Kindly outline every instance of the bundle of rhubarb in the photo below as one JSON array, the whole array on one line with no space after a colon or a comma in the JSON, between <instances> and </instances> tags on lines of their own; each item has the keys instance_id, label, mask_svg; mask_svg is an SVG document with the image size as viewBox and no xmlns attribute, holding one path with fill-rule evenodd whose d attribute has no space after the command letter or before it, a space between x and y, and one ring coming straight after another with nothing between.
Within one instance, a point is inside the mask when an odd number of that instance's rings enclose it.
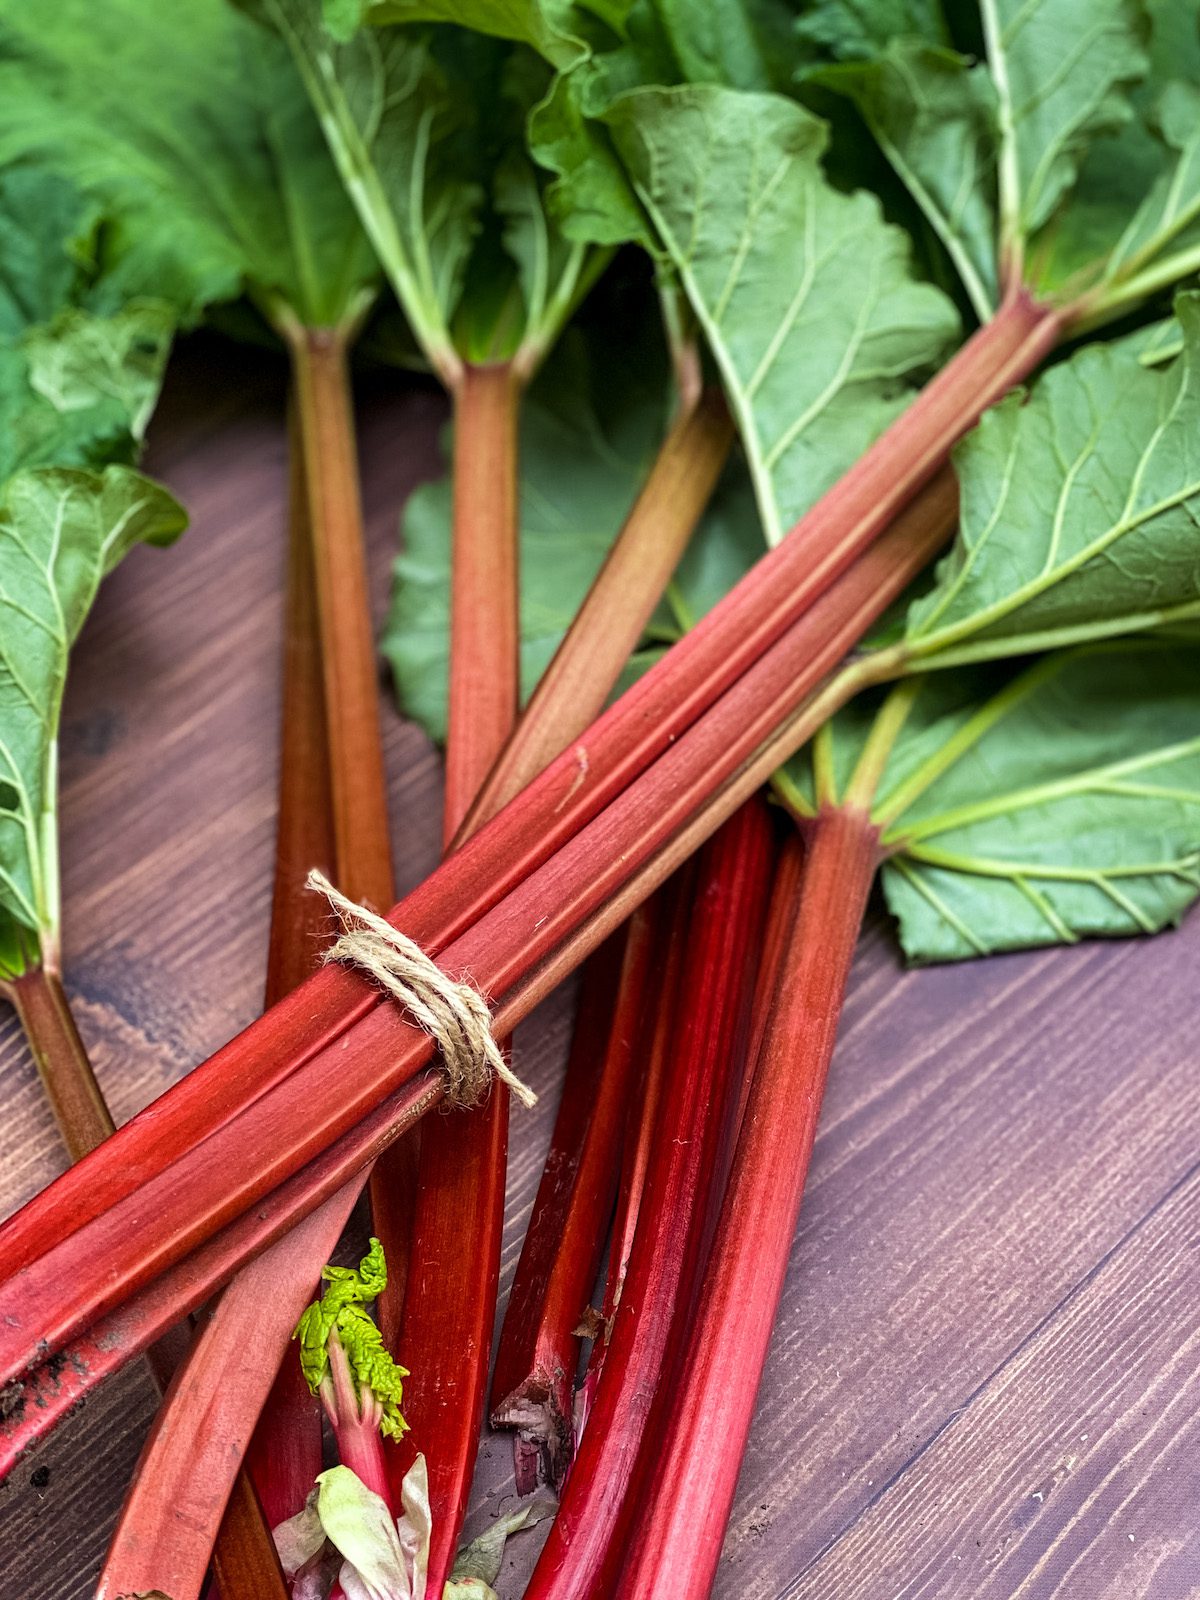
<instances>
[{"instance_id":1,"label":"bundle of rhubarb","mask_svg":"<svg viewBox=\"0 0 1200 1600\"><path fill-rule=\"evenodd\" d=\"M96 1594L198 1600L211 1576L224 1600L487 1595L510 1531L540 1521L546 1538L525 1594L553 1600L710 1595L788 1262L848 975L876 877L910 962L941 962L1174 926L1200 889L1200 294L1200 26L1176 0L983 0L965 7L665 1L313 0L60 0L51 16L0 16L0 404L0 981L20 1016L75 1165L0 1226L0 1457L7 1471L111 1373L146 1353L169 1388L127 1494ZM264 1015L114 1133L69 1012L60 969L55 748L68 651L103 576L136 538L165 542L183 523L170 497L131 471L174 330L200 320L288 354L292 455L275 882ZM382 367L420 366L448 393L450 473L409 500L385 639L401 708L445 746L444 863L396 905L351 388L351 349ZM578 967L577 1020L549 1152L492 1358L506 1192L511 1030ZM484 1414L513 1433L518 1512L459 1550Z\"/></svg>"}]
</instances>

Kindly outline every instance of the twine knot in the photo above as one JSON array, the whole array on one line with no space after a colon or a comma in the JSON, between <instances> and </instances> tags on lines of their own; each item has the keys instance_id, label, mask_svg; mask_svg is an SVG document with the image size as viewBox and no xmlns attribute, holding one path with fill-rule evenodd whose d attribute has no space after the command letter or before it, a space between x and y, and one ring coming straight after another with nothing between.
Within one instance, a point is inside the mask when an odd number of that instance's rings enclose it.
<instances>
[{"instance_id":1,"label":"twine knot","mask_svg":"<svg viewBox=\"0 0 1200 1600\"><path fill-rule=\"evenodd\" d=\"M456 1106L469 1107L482 1099L494 1077L506 1085L527 1108L535 1104L537 1096L510 1070L492 1031L491 1011L481 994L470 984L452 979L412 940L375 913L339 893L319 871L313 869L305 886L324 895L344 930L325 956L326 961L341 961L363 971L390 996L398 1000L439 1047L446 1084L446 1099Z\"/></svg>"}]
</instances>

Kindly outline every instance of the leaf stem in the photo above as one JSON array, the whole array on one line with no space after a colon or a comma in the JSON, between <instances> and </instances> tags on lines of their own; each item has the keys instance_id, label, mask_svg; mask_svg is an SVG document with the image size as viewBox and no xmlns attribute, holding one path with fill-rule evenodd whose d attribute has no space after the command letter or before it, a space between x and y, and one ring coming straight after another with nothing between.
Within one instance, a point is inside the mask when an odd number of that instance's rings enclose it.
<instances>
[{"instance_id":1,"label":"leaf stem","mask_svg":"<svg viewBox=\"0 0 1200 1600\"><path fill-rule=\"evenodd\" d=\"M396 1175L390 1154L377 1168L373 1193L387 1186L411 1214L408 1281L402 1301L389 1289L378 1300L380 1324L414 1374L407 1405L410 1438L384 1450L394 1501L418 1448L426 1455L433 1524L427 1574L429 1591L439 1595L452 1567L464 1518L486 1400L488 1365L497 1299L507 1164L509 1095L497 1084L482 1106L441 1117L422 1130L415 1179ZM455 396L450 678L443 827L449 849L462 832L479 788L511 733L519 705L519 625L518 414L522 385L512 364L466 364Z\"/></svg>"},{"instance_id":2,"label":"leaf stem","mask_svg":"<svg viewBox=\"0 0 1200 1600\"><path fill-rule=\"evenodd\" d=\"M299 433L304 470L321 642L339 889L352 898L383 909L392 896L392 861L387 826L386 786L380 734L378 677L373 639L345 335L336 330L304 329L290 340Z\"/></svg>"},{"instance_id":3,"label":"leaf stem","mask_svg":"<svg viewBox=\"0 0 1200 1600\"><path fill-rule=\"evenodd\" d=\"M843 808L821 812L810 834L797 909L769 1010L709 1263L679 1357L678 1377L662 1392L645 1434L644 1456L653 1458L619 1582L611 1591L620 1600L641 1600L667 1572L677 1600L706 1600L711 1591L791 1248L848 975L878 857L878 834L862 810Z\"/></svg>"},{"instance_id":4,"label":"leaf stem","mask_svg":"<svg viewBox=\"0 0 1200 1600\"><path fill-rule=\"evenodd\" d=\"M75 1022L60 974L41 962L3 984L3 992L15 1008L31 1050L49 1102L72 1162L96 1148L115 1129Z\"/></svg>"},{"instance_id":5,"label":"leaf stem","mask_svg":"<svg viewBox=\"0 0 1200 1600\"><path fill-rule=\"evenodd\" d=\"M469 811L466 825L471 831L495 813L584 732L601 710L659 601L713 492L733 440L732 424L719 390L709 389L694 408L681 413L668 432L650 472L586 598ZM587 759L583 746L578 753L582 771Z\"/></svg>"},{"instance_id":6,"label":"leaf stem","mask_svg":"<svg viewBox=\"0 0 1200 1600\"><path fill-rule=\"evenodd\" d=\"M1200 269L1200 244L1177 252L1129 278L1099 285L1081 295L1062 309L1065 332L1075 338L1093 332L1175 285Z\"/></svg>"},{"instance_id":7,"label":"leaf stem","mask_svg":"<svg viewBox=\"0 0 1200 1600\"><path fill-rule=\"evenodd\" d=\"M925 681L919 676L905 680L894 687L886 698L876 717L846 790L843 803L849 807L869 813L896 740Z\"/></svg>"},{"instance_id":8,"label":"leaf stem","mask_svg":"<svg viewBox=\"0 0 1200 1600\"><path fill-rule=\"evenodd\" d=\"M450 675L443 833L449 846L461 829L481 785L500 752L516 718L518 703L518 585L517 420L520 389L509 364L467 365L455 397Z\"/></svg>"},{"instance_id":9,"label":"leaf stem","mask_svg":"<svg viewBox=\"0 0 1200 1600\"><path fill-rule=\"evenodd\" d=\"M1000 147L998 160L999 248L1001 279L1007 297L1018 290L1022 282L1024 241L1022 219L1021 181L1012 96L996 0L980 0L980 11L988 66L997 92Z\"/></svg>"}]
</instances>

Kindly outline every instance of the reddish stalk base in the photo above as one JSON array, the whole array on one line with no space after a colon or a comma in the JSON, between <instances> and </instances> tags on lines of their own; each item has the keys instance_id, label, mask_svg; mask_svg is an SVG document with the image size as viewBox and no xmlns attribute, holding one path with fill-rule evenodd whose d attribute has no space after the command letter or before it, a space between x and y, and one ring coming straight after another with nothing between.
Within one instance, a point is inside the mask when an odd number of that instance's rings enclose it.
<instances>
[{"instance_id":1,"label":"reddish stalk base","mask_svg":"<svg viewBox=\"0 0 1200 1600\"><path fill-rule=\"evenodd\" d=\"M713 1190L719 1185L729 1117L739 1098L753 987L774 853L773 830L764 805L754 802L742 808L708 845L699 862L678 1008L672 1021L670 1057L629 1270L590 1419L547 1543L526 1591L526 1600L582 1600L597 1593L620 1548L622 1516L646 1419L658 1382L674 1365L668 1356L672 1327L686 1327L702 1259Z\"/></svg>"},{"instance_id":2,"label":"reddish stalk base","mask_svg":"<svg viewBox=\"0 0 1200 1600\"><path fill-rule=\"evenodd\" d=\"M622 1151L615 1211L609 1239L609 1254L600 1311L602 1329L593 1344L583 1383L574 1400L576 1448L593 1405L631 1257L664 1086L674 1047L674 1027L691 917L693 865L685 866L661 893L670 900L664 911L664 957L647 1004L647 1036L638 1080L628 1106L622 1132Z\"/></svg>"},{"instance_id":3,"label":"reddish stalk base","mask_svg":"<svg viewBox=\"0 0 1200 1600\"><path fill-rule=\"evenodd\" d=\"M59 974L39 965L0 986L0 995L14 1006L30 1047L47 1098L72 1162L77 1162L109 1137L115 1128L77 1028Z\"/></svg>"},{"instance_id":4,"label":"reddish stalk base","mask_svg":"<svg viewBox=\"0 0 1200 1600\"><path fill-rule=\"evenodd\" d=\"M616 1192L621 1137L642 1055L649 1001L666 931L661 894L595 954L585 971L559 1113L503 1322L492 1385L492 1420L495 1427L516 1427L520 1435L515 1452L518 1494L532 1493L539 1476L560 1489L573 1453L572 1392L581 1349L578 1331L599 1267Z\"/></svg>"},{"instance_id":5,"label":"reddish stalk base","mask_svg":"<svg viewBox=\"0 0 1200 1600\"><path fill-rule=\"evenodd\" d=\"M669 1573L672 1594L683 1600L705 1600L711 1591L786 1270L847 980L863 912L879 858L877 832L863 812L842 809L822 812L812 831L799 907L767 1023L712 1253L678 1371L653 1420L646 1453L654 1468L642 1479L641 1508L629 1536L620 1581L610 1592L621 1600L645 1600Z\"/></svg>"},{"instance_id":6,"label":"reddish stalk base","mask_svg":"<svg viewBox=\"0 0 1200 1600\"><path fill-rule=\"evenodd\" d=\"M399 1504L402 1480L418 1450L426 1456L433 1526L427 1580L430 1593L440 1594L455 1557L475 1462L498 1288L507 1160L509 1097L503 1086L494 1085L485 1103L467 1112L452 1110L423 1127L414 1185L399 1210L413 1217L402 1315L391 1293L381 1300L381 1321L389 1332L398 1325L394 1346L411 1374L404 1401L410 1435L384 1449L393 1502ZM520 388L512 367L466 365L455 394L454 501L450 671L443 826L447 844L454 839L483 780L513 729L519 697L517 423ZM377 1168L377 1190L413 1183L388 1158ZM390 1199L388 1217L394 1220L396 1201Z\"/></svg>"}]
</instances>

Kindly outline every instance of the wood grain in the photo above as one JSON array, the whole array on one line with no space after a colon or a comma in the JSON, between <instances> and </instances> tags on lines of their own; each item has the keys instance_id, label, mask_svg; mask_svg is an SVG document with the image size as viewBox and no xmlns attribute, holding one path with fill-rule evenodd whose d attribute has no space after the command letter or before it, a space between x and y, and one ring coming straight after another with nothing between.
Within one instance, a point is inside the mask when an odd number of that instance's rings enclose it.
<instances>
[{"instance_id":1,"label":"wood grain","mask_svg":"<svg viewBox=\"0 0 1200 1600\"><path fill-rule=\"evenodd\" d=\"M1092 946L905 975L880 917L860 947L801 1225L716 1595L725 1600L1183 1600L1200 1595L1197 1305L1200 1297L1200 1119L1196 1035L1200 918L1156 941ZM194 525L174 552L136 551L106 585L75 657L62 736L67 985L115 1116L129 1115L257 1013L263 978L271 873L286 490L283 363L204 338L180 352L152 437L150 465L189 505ZM130 1372L93 1399L0 1493L0 1600L85 1600L154 1401L147 1382ZM398 508L413 485L436 471L444 405L431 387L376 374L359 381L365 507L377 609L384 612ZM514 1120L502 1286L510 1282L547 1142L569 1021L569 995L558 996L518 1036L519 1068L544 1094L537 1111ZM13 1209L66 1163L11 1014L0 1015L0 1209ZM387 710L385 728L395 858L402 889L434 864L439 844L439 763L421 734ZM468 1534L513 1496L509 1438L485 1436ZM541 1541L536 1533L512 1541L500 1589L517 1596Z\"/></svg>"}]
</instances>

